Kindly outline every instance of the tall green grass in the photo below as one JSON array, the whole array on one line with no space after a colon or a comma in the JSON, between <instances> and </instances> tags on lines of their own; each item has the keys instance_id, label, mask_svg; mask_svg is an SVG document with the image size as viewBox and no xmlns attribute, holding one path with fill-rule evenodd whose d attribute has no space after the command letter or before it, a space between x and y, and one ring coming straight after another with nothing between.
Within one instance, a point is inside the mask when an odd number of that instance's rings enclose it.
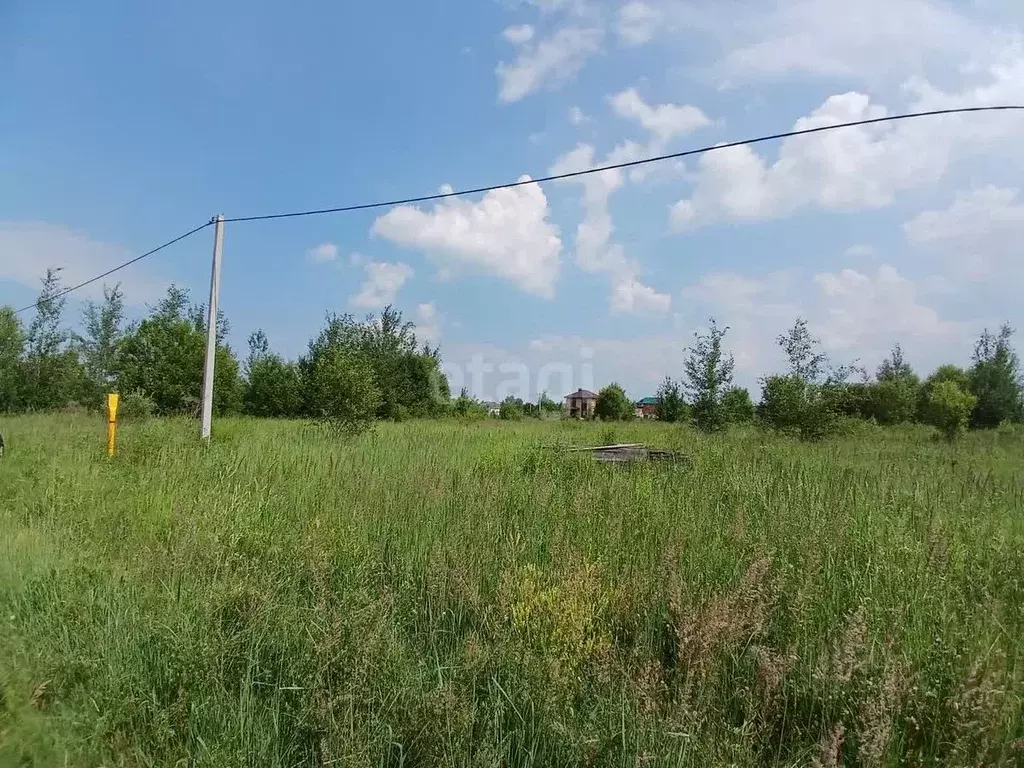
<instances>
[{"instance_id":1,"label":"tall green grass","mask_svg":"<svg viewBox=\"0 0 1024 768\"><path fill-rule=\"evenodd\" d=\"M414 766L1019 764L1024 758L1024 440L1019 434L979 434L954 447L936 441L925 431L878 430L809 446L748 430L716 438L650 422L615 427L615 439L678 449L690 458L678 464L607 466L545 446L586 444L607 438L605 426L570 423L390 423L351 443L294 422L219 421L212 446L201 448L191 422L157 420L122 426L117 458L103 456L103 424L80 417L48 416L5 419L8 454L0 463L0 764L31 766Z\"/></svg>"}]
</instances>

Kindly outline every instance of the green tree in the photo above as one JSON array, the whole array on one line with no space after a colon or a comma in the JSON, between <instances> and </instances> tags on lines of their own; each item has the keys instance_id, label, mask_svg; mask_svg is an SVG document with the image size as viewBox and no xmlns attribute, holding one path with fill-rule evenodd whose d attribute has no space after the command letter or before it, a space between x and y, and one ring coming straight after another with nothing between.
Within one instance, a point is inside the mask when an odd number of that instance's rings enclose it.
<instances>
[{"instance_id":1,"label":"green tree","mask_svg":"<svg viewBox=\"0 0 1024 768\"><path fill-rule=\"evenodd\" d=\"M656 394L657 401L656 410L656 416L658 420L672 423L688 421L689 417L689 408L684 399L680 383L666 376L659 387Z\"/></svg>"},{"instance_id":2,"label":"green tree","mask_svg":"<svg viewBox=\"0 0 1024 768\"><path fill-rule=\"evenodd\" d=\"M971 426L978 428L992 428L1004 421L1020 422L1023 414L1019 359L1011 344L1013 329L1004 323L997 335L991 333L986 329L976 343L973 359L973 365L969 373L971 393L978 399L971 417Z\"/></svg>"},{"instance_id":3,"label":"green tree","mask_svg":"<svg viewBox=\"0 0 1024 768\"><path fill-rule=\"evenodd\" d=\"M60 269L48 269L42 281L43 285L35 306L36 313L27 330L24 361L24 404L31 410L43 410L61 407L67 404L75 393L81 376L76 353L68 344L69 336L60 325L66 301L61 294Z\"/></svg>"},{"instance_id":4,"label":"green tree","mask_svg":"<svg viewBox=\"0 0 1024 768\"><path fill-rule=\"evenodd\" d=\"M273 418L293 418L301 415L303 404L301 382L297 366L284 360L278 355L270 352L268 340L261 329L251 333L248 341L250 351L245 366L245 380L242 411L249 415Z\"/></svg>"},{"instance_id":5,"label":"green tree","mask_svg":"<svg viewBox=\"0 0 1024 768\"><path fill-rule=\"evenodd\" d=\"M25 334L18 316L10 306L0 307L0 412L11 412L19 410L23 407L24 383L24 371L22 366L25 343Z\"/></svg>"},{"instance_id":6,"label":"green tree","mask_svg":"<svg viewBox=\"0 0 1024 768\"><path fill-rule=\"evenodd\" d=\"M747 389L742 387L731 387L723 393L721 403L726 423L733 424L746 423L753 420L755 413L755 406Z\"/></svg>"},{"instance_id":7,"label":"green tree","mask_svg":"<svg viewBox=\"0 0 1024 768\"><path fill-rule=\"evenodd\" d=\"M206 339L204 312L201 306L188 307L188 291L172 285L163 299L156 305L148 316L126 334L120 344L118 386L121 391L141 393L152 399L158 414L198 414L201 401ZM218 345L215 351L214 410L217 414L237 412L241 406L242 394L238 363L230 347L220 342L229 330L226 319L221 314L218 318Z\"/></svg>"},{"instance_id":8,"label":"green tree","mask_svg":"<svg viewBox=\"0 0 1024 768\"><path fill-rule=\"evenodd\" d=\"M820 350L820 342L810 335L806 319L798 317L790 330L777 337L777 342L782 349L788 361L790 369L789 375L806 383L818 383L822 377L827 363L827 358Z\"/></svg>"},{"instance_id":9,"label":"green tree","mask_svg":"<svg viewBox=\"0 0 1024 768\"><path fill-rule=\"evenodd\" d=\"M524 402L519 398L508 396L501 403L499 409L499 418L503 420L513 420L517 421L522 419L524 415Z\"/></svg>"},{"instance_id":10,"label":"green tree","mask_svg":"<svg viewBox=\"0 0 1024 768\"><path fill-rule=\"evenodd\" d=\"M481 418L487 416L487 410L484 405L469 395L467 389L463 387L458 398L453 401L452 408L454 415L465 418Z\"/></svg>"},{"instance_id":11,"label":"green tree","mask_svg":"<svg viewBox=\"0 0 1024 768\"><path fill-rule=\"evenodd\" d=\"M918 393L917 416L919 421L933 426L937 426L936 420L937 416L931 412L931 394L937 384L948 381L955 383L963 392L970 392L971 382L968 373L960 367L952 364L945 364L938 367L923 383Z\"/></svg>"},{"instance_id":12,"label":"green tree","mask_svg":"<svg viewBox=\"0 0 1024 768\"><path fill-rule=\"evenodd\" d=\"M599 390L595 410L595 415L603 420L616 421L632 420L635 415L635 407L627 397L623 388L614 382Z\"/></svg>"},{"instance_id":13,"label":"green tree","mask_svg":"<svg viewBox=\"0 0 1024 768\"><path fill-rule=\"evenodd\" d=\"M952 441L962 434L966 430L972 411L976 408L977 399L973 394L964 391L953 381L948 380L938 382L931 390L929 396L929 412L932 416L934 424L948 440Z\"/></svg>"},{"instance_id":14,"label":"green tree","mask_svg":"<svg viewBox=\"0 0 1024 768\"><path fill-rule=\"evenodd\" d=\"M727 424L725 412L722 406L722 396L732 383L734 360L731 354L727 355L722 351L722 341L729 328L719 329L713 317L707 334L694 333L695 341L688 349L688 356L683 365L687 379L686 385L691 398L691 410L696 426L705 431L716 431Z\"/></svg>"},{"instance_id":15,"label":"green tree","mask_svg":"<svg viewBox=\"0 0 1024 768\"><path fill-rule=\"evenodd\" d=\"M807 390L809 386L805 381L794 375L772 375L762 379L762 398L757 410L758 416L763 423L779 431L798 433L803 423L807 409Z\"/></svg>"},{"instance_id":16,"label":"green tree","mask_svg":"<svg viewBox=\"0 0 1024 768\"><path fill-rule=\"evenodd\" d=\"M540 396L538 402L539 415L543 418L545 415L554 414L560 414L562 410L562 405L549 397L545 391Z\"/></svg>"},{"instance_id":17,"label":"green tree","mask_svg":"<svg viewBox=\"0 0 1024 768\"><path fill-rule=\"evenodd\" d=\"M875 418L879 423L889 425L913 421L917 411L919 397L920 381L904 358L901 346L897 343L893 348L889 357L882 362L876 372L877 383L870 386L866 410L864 415Z\"/></svg>"},{"instance_id":18,"label":"green tree","mask_svg":"<svg viewBox=\"0 0 1024 768\"><path fill-rule=\"evenodd\" d=\"M88 381L90 403L98 408L102 403L102 395L114 387L119 371L118 358L119 348L123 335L123 322L124 318L123 295L118 284L111 288L104 286L102 303L88 301L83 311L83 333L76 336L85 374Z\"/></svg>"},{"instance_id":19,"label":"green tree","mask_svg":"<svg viewBox=\"0 0 1024 768\"><path fill-rule=\"evenodd\" d=\"M326 325L315 339L310 341L307 354L298 361L304 389L304 409L307 415L345 434L357 434L370 428L381 407L383 401L372 360L366 349L365 329L350 316L329 314Z\"/></svg>"}]
</instances>

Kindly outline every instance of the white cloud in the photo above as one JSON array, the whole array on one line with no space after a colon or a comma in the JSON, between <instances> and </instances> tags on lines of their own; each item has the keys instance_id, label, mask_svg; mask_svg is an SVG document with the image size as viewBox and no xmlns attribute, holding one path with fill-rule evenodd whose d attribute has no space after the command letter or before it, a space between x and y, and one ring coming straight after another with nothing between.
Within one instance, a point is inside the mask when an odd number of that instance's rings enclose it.
<instances>
[{"instance_id":1,"label":"white cloud","mask_svg":"<svg viewBox=\"0 0 1024 768\"><path fill-rule=\"evenodd\" d=\"M873 246L865 244L855 244L848 247L845 251L845 256L852 258L866 258L875 255L876 250Z\"/></svg>"},{"instance_id":2,"label":"white cloud","mask_svg":"<svg viewBox=\"0 0 1024 768\"><path fill-rule=\"evenodd\" d=\"M907 347L926 348L969 339L970 333L963 324L944 320L935 309L920 302L918 285L904 277L892 265L881 265L873 275L847 268L835 273L819 273L813 278L824 299L824 312L820 333L826 348L837 351L853 351L859 356L869 355L876 356L895 341L904 340Z\"/></svg>"},{"instance_id":3,"label":"white cloud","mask_svg":"<svg viewBox=\"0 0 1024 768\"><path fill-rule=\"evenodd\" d=\"M121 246L94 240L84 233L76 232L58 224L9 221L0 223L0 279L15 282L37 291L47 268L60 268L62 284L69 287L90 279L139 255ZM68 298L97 298L102 296L103 285L121 284L126 304L137 306L155 301L163 294L169 282L153 276L147 272L148 265L132 266L105 279L85 287Z\"/></svg>"},{"instance_id":4,"label":"white cloud","mask_svg":"<svg viewBox=\"0 0 1024 768\"><path fill-rule=\"evenodd\" d=\"M621 7L619 11L617 31L621 40L628 45L640 45L652 40L663 20L663 14L660 8L639 0L632 0Z\"/></svg>"},{"instance_id":5,"label":"white cloud","mask_svg":"<svg viewBox=\"0 0 1024 768\"><path fill-rule=\"evenodd\" d=\"M533 26L526 24L508 26L502 33L503 38L508 42L514 45L521 45L526 43L533 39L535 32Z\"/></svg>"},{"instance_id":6,"label":"white cloud","mask_svg":"<svg viewBox=\"0 0 1024 768\"><path fill-rule=\"evenodd\" d=\"M569 120L572 125L577 126L581 125L589 121L588 116L577 106L570 107L569 116Z\"/></svg>"},{"instance_id":7,"label":"white cloud","mask_svg":"<svg viewBox=\"0 0 1024 768\"><path fill-rule=\"evenodd\" d=\"M507 279L524 291L547 298L554 296L562 246L557 227L548 220L548 202L539 184L526 185L487 192L479 202L455 199L438 202L431 210L411 206L399 206L376 220L371 232L406 247L426 251L438 260L444 274L452 274L466 269L475 270Z\"/></svg>"},{"instance_id":8,"label":"white cloud","mask_svg":"<svg viewBox=\"0 0 1024 768\"><path fill-rule=\"evenodd\" d=\"M722 84L805 75L878 84L898 84L910 75L926 71L933 65L946 68L949 62L984 62L990 52L1001 47L999 26L1011 27L1023 18L1016 3L1000 3L1001 8L983 9L980 2L955 5L941 0L860 0L844 3L833 0L776 0L765 2L734 0L712 4L697 4L684 0L648 0L643 9L629 10L630 2L620 11L619 34L625 43L642 43L655 36L671 36L684 44L693 39L717 47L719 55L706 69ZM635 15L636 33L631 39L629 21Z\"/></svg>"},{"instance_id":9,"label":"white cloud","mask_svg":"<svg viewBox=\"0 0 1024 768\"><path fill-rule=\"evenodd\" d=\"M942 258L944 267L956 277L978 280L998 277L1003 280L1010 276L1019 276L1024 268L1020 245L1024 240L1024 201L1019 200L1019 190L1000 188L990 185L958 193L950 206L943 210L924 211L905 223L903 227L906 237L911 244L936 254Z\"/></svg>"},{"instance_id":10,"label":"white cloud","mask_svg":"<svg viewBox=\"0 0 1024 768\"><path fill-rule=\"evenodd\" d=\"M636 262L627 258L621 245L611 242L613 226L609 208L610 196L625 182L622 171L614 170L578 177L569 181L582 186L584 214L576 232L576 264L586 271L609 274L612 285L610 305L613 312L658 312L668 310L672 298L667 294L660 293L639 281L640 267ZM594 148L587 144L580 144L573 150L560 157L551 168L551 173L555 175L593 167L595 163ZM640 154L642 148L631 142L619 146L607 158L606 163L616 163Z\"/></svg>"},{"instance_id":11,"label":"white cloud","mask_svg":"<svg viewBox=\"0 0 1024 768\"><path fill-rule=\"evenodd\" d=\"M509 65L503 61L498 64L496 70L500 83L499 99L505 102L516 102L547 84L553 86L572 78L583 66L587 58L600 49L603 33L599 27L567 26L556 30L550 37L537 41L523 41L517 45L518 53L515 61Z\"/></svg>"},{"instance_id":12,"label":"white cloud","mask_svg":"<svg viewBox=\"0 0 1024 768\"><path fill-rule=\"evenodd\" d=\"M435 345L440 342L442 318L433 302L417 304L414 320L418 340Z\"/></svg>"},{"instance_id":13,"label":"white cloud","mask_svg":"<svg viewBox=\"0 0 1024 768\"><path fill-rule=\"evenodd\" d=\"M324 263L329 261L333 261L337 258L338 252L338 248L335 244L329 243L324 243L311 248L307 253L307 259L313 263Z\"/></svg>"},{"instance_id":14,"label":"white cloud","mask_svg":"<svg viewBox=\"0 0 1024 768\"><path fill-rule=\"evenodd\" d=\"M842 129L816 135L795 137L782 141L776 161L770 164L747 145L703 154L692 196L672 206L671 222L681 229L724 219L756 220L788 215L809 205L834 210L881 207L890 204L898 192L935 182L946 172L954 141L937 133L935 125L886 123ZM809 116L798 120L793 128L800 130L886 116L887 108L872 104L867 95L852 92L831 97Z\"/></svg>"},{"instance_id":15,"label":"white cloud","mask_svg":"<svg viewBox=\"0 0 1024 768\"><path fill-rule=\"evenodd\" d=\"M366 275L366 280L362 285L359 293L350 300L354 307L370 309L381 308L394 302L398 292L402 287L414 274L413 269L404 263L368 262L363 265Z\"/></svg>"},{"instance_id":16,"label":"white cloud","mask_svg":"<svg viewBox=\"0 0 1024 768\"><path fill-rule=\"evenodd\" d=\"M651 106L645 103L635 88L630 88L612 96L610 100L615 112L625 118L635 121L651 134L653 142L659 146L663 146L678 136L686 135L699 128L709 125L711 121L699 108L689 105L666 104Z\"/></svg>"},{"instance_id":17,"label":"white cloud","mask_svg":"<svg viewBox=\"0 0 1024 768\"><path fill-rule=\"evenodd\" d=\"M790 272L778 272L760 277L727 272L709 274L685 290L683 296L730 328L725 345L735 353L738 377L750 387L758 376L783 369L784 362L775 339L800 316L808 319L812 334L821 339L824 350L837 365L860 360L870 371L883 359L893 343L900 342L914 357L914 362L925 370L952 359L964 360L978 323L958 322L946 318L923 300L927 279L920 284L903 276L893 265L883 265L871 273L848 268L801 278Z\"/></svg>"}]
</instances>

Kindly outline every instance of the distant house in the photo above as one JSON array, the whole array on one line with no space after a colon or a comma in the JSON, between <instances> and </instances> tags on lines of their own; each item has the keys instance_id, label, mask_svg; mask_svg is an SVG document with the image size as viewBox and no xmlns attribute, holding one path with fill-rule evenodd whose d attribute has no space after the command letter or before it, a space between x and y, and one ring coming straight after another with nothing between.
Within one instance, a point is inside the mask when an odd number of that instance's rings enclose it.
<instances>
[{"instance_id":1,"label":"distant house","mask_svg":"<svg viewBox=\"0 0 1024 768\"><path fill-rule=\"evenodd\" d=\"M500 415L500 404L496 402L490 401L486 401L482 404L490 416L496 416Z\"/></svg>"},{"instance_id":2,"label":"distant house","mask_svg":"<svg viewBox=\"0 0 1024 768\"><path fill-rule=\"evenodd\" d=\"M656 418L658 401L658 397L646 397L636 402L636 414L637 418Z\"/></svg>"},{"instance_id":3,"label":"distant house","mask_svg":"<svg viewBox=\"0 0 1024 768\"><path fill-rule=\"evenodd\" d=\"M573 418L594 418L598 395L588 390L582 389L578 389L577 391L568 395L564 398L569 416Z\"/></svg>"}]
</instances>

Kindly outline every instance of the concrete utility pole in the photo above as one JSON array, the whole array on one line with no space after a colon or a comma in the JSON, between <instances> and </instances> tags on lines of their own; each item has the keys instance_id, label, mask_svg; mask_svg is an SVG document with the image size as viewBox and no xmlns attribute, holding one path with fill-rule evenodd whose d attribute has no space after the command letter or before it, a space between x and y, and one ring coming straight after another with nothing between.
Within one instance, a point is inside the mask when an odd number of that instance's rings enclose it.
<instances>
[{"instance_id":1,"label":"concrete utility pole","mask_svg":"<svg viewBox=\"0 0 1024 768\"><path fill-rule=\"evenodd\" d=\"M223 215L217 215L214 220L215 226L214 242L208 314L207 340L204 372L201 420L201 438L205 441L209 441L211 435L215 358L217 342L217 319L223 236Z\"/></svg>"}]
</instances>

